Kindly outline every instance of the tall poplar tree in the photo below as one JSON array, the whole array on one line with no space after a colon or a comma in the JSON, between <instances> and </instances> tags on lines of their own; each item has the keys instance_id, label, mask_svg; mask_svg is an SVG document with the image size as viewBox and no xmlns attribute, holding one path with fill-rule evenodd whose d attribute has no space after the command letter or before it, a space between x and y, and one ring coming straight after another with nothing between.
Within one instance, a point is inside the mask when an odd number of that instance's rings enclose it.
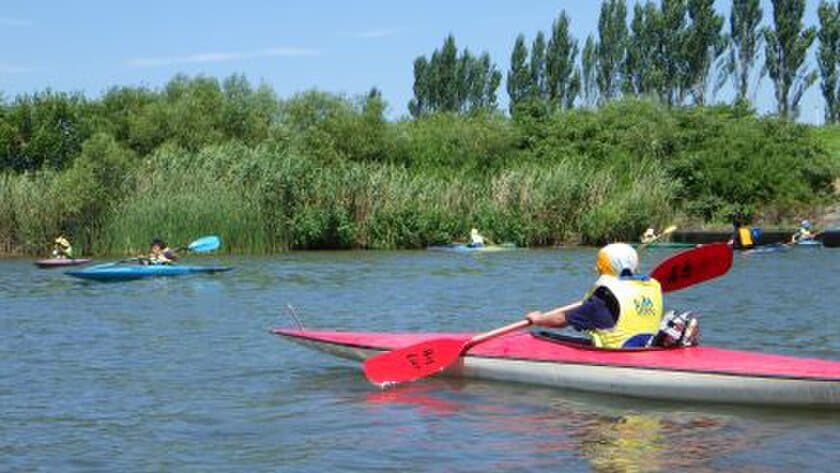
<instances>
[{"instance_id":1,"label":"tall poplar tree","mask_svg":"<svg viewBox=\"0 0 840 473\"><path fill-rule=\"evenodd\" d=\"M576 65L577 55L579 50L577 40L572 37L569 30L569 18L565 11L562 11L557 19L553 22L551 34L546 51L546 87L549 101L553 106L561 108L571 108L580 90L580 73Z\"/></svg>"},{"instance_id":2,"label":"tall poplar tree","mask_svg":"<svg viewBox=\"0 0 840 473\"><path fill-rule=\"evenodd\" d=\"M788 118L796 118L799 113L799 103L804 93L817 80L817 72L806 65L806 55L816 36L816 27L804 28L802 20L805 7L805 0L772 0L774 28L764 28L764 36L766 43L765 66L774 84L778 115Z\"/></svg>"},{"instance_id":3,"label":"tall poplar tree","mask_svg":"<svg viewBox=\"0 0 840 473\"><path fill-rule=\"evenodd\" d=\"M753 73L758 53L762 44L763 36L760 26L764 12L760 6L760 0L733 0L730 18L730 29L729 33L730 43L729 59L726 73L731 74L736 90L737 100L748 100L750 84L750 78ZM759 69L759 80L765 73L764 69Z\"/></svg>"},{"instance_id":4,"label":"tall poplar tree","mask_svg":"<svg viewBox=\"0 0 840 473\"><path fill-rule=\"evenodd\" d=\"M627 23L627 8L624 0L607 0L601 4L598 26L598 33L599 39L596 46L596 72L598 89L602 100L610 100L619 94L627 53L628 30ZM584 49L584 59L587 54Z\"/></svg>"},{"instance_id":5,"label":"tall poplar tree","mask_svg":"<svg viewBox=\"0 0 840 473\"><path fill-rule=\"evenodd\" d=\"M530 98L537 100L544 100L547 98L546 85L546 47L545 36L543 32L539 30L532 44L530 62L529 66L531 77L531 89Z\"/></svg>"},{"instance_id":6,"label":"tall poplar tree","mask_svg":"<svg viewBox=\"0 0 840 473\"><path fill-rule=\"evenodd\" d=\"M714 9L714 0L687 0L687 10L690 21L686 35L688 40L684 43L685 61L684 85L692 97L695 104L702 105L706 104L706 93L709 87L709 78L712 68L717 64L725 49L726 41L722 31L724 21L723 16L717 14Z\"/></svg>"},{"instance_id":7,"label":"tall poplar tree","mask_svg":"<svg viewBox=\"0 0 840 473\"><path fill-rule=\"evenodd\" d=\"M581 65L581 70L582 84L581 97L585 106L589 107L593 106L597 103L598 97L597 67L598 63L597 50L597 45L592 35L588 35L582 54Z\"/></svg>"},{"instance_id":8,"label":"tall poplar tree","mask_svg":"<svg viewBox=\"0 0 840 473\"><path fill-rule=\"evenodd\" d=\"M511 63L510 68L507 74L507 80L506 87L510 101L509 108L511 115L513 115L518 105L528 98L531 90L531 75L528 63L528 49L526 45L524 36L521 34L516 38L511 55Z\"/></svg>"},{"instance_id":9,"label":"tall poplar tree","mask_svg":"<svg viewBox=\"0 0 840 473\"><path fill-rule=\"evenodd\" d=\"M481 109L496 109L496 93L501 81L501 74L486 53L476 57L465 49L460 55L453 36L449 34L440 49L433 52L429 61L423 56L417 58L414 63L414 96L409 103L409 111L415 117L437 112L468 113Z\"/></svg>"},{"instance_id":10,"label":"tall poplar tree","mask_svg":"<svg viewBox=\"0 0 840 473\"><path fill-rule=\"evenodd\" d=\"M623 88L626 93L637 95L648 95L657 92L663 75L660 63L657 59L659 54L662 23L659 8L653 1L648 0L644 5L635 4L627 50L627 55L624 67Z\"/></svg>"},{"instance_id":11,"label":"tall poplar tree","mask_svg":"<svg viewBox=\"0 0 840 473\"><path fill-rule=\"evenodd\" d=\"M688 72L686 43L688 39L687 22L687 0L662 0L659 27L657 31L658 37L656 61L661 72L661 79L658 84L659 94L661 100L670 106L682 103L687 92L685 85Z\"/></svg>"},{"instance_id":12,"label":"tall poplar tree","mask_svg":"<svg viewBox=\"0 0 840 473\"><path fill-rule=\"evenodd\" d=\"M821 85L822 93L826 103L825 116L826 123L840 123L840 0L836 4L823 0L820 4L818 10L820 25L818 36L819 46L817 58L822 81Z\"/></svg>"}]
</instances>

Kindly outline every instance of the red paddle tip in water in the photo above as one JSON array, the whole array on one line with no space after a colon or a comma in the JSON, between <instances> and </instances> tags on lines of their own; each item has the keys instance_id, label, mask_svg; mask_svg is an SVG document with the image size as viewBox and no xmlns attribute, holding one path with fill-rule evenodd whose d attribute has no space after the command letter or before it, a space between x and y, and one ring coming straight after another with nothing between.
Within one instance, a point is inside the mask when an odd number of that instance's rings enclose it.
<instances>
[{"instance_id":1,"label":"red paddle tip in water","mask_svg":"<svg viewBox=\"0 0 840 473\"><path fill-rule=\"evenodd\" d=\"M412 381L432 375L442 371L453 362L458 359L462 351L469 342L469 339L459 339L444 338L430 340L388 352L386 356L374 356L364 360L363 369L365 375L370 382L381 387L386 387L392 384Z\"/></svg>"}]
</instances>

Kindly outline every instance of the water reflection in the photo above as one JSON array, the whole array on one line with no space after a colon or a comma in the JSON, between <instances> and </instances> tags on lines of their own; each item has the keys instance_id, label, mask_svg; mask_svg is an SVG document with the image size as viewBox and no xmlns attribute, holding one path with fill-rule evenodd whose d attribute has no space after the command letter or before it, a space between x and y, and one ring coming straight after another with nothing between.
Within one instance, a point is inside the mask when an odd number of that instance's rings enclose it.
<instances>
[{"instance_id":1,"label":"water reflection","mask_svg":"<svg viewBox=\"0 0 840 473\"><path fill-rule=\"evenodd\" d=\"M717 471L719 463L729 457L759 449L764 442L787 431L785 426L802 420L802 415L816 422L831 425L831 420L819 419L819 413L784 415L765 410L723 406L682 406L677 403L661 403L505 384L435 379L364 394L362 402L379 410L378 415L388 416L409 406L416 422L448 423L451 428L468 430L477 438L509 439L492 442L493 448L505 452L517 452L516 457L527 457L529 467L556 465L558 460L576 457L586 461L590 469L603 472L684 471ZM514 464L501 461L493 466L514 468ZM752 460L740 460L749 466Z\"/></svg>"}]
</instances>

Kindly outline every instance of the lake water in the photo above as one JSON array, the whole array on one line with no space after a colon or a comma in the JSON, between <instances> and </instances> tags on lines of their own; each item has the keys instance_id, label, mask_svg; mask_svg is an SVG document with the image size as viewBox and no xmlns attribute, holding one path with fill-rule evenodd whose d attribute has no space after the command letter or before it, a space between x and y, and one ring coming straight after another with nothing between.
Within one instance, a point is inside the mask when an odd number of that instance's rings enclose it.
<instances>
[{"instance_id":1,"label":"lake water","mask_svg":"<svg viewBox=\"0 0 840 473\"><path fill-rule=\"evenodd\" d=\"M0 471L523 471L836 471L840 458L840 413L642 401L512 384L434 379L383 392L367 383L357 365L298 347L268 333L275 326L295 326L285 307L292 304L307 328L394 331L483 331L514 321L529 310L552 307L577 300L592 281L594 250L527 250L483 255L465 255L429 252L317 252L265 257L196 258L196 264L224 263L236 266L235 272L110 284L81 282L54 270L38 270L25 258L0 261ZM737 256L733 269L722 279L666 295L666 306L700 311L703 344L840 360L840 292L837 287L840 249L797 249L784 254ZM642 258L648 268L670 253L652 250Z\"/></svg>"}]
</instances>

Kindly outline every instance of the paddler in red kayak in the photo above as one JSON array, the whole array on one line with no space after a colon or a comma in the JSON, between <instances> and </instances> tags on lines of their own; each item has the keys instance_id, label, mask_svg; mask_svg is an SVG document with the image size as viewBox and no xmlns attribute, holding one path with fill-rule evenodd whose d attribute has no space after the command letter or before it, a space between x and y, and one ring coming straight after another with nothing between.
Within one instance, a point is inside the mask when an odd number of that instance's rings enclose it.
<instances>
[{"instance_id":1,"label":"paddler in red kayak","mask_svg":"<svg viewBox=\"0 0 840 473\"><path fill-rule=\"evenodd\" d=\"M614 243L604 247L597 253L596 268L600 276L595 282L581 305L574 309L554 313L532 312L525 316L535 325L560 328L570 326L589 335L594 346L605 348L629 348L646 346L658 332L663 315L662 291L659 282L644 275L637 275L639 255L631 246L623 243Z\"/></svg>"},{"instance_id":2,"label":"paddler in red kayak","mask_svg":"<svg viewBox=\"0 0 840 473\"><path fill-rule=\"evenodd\" d=\"M55 239L54 243L54 247L52 253L52 258L61 259L73 259L73 250L71 245L68 239L63 236L60 236Z\"/></svg>"}]
</instances>

